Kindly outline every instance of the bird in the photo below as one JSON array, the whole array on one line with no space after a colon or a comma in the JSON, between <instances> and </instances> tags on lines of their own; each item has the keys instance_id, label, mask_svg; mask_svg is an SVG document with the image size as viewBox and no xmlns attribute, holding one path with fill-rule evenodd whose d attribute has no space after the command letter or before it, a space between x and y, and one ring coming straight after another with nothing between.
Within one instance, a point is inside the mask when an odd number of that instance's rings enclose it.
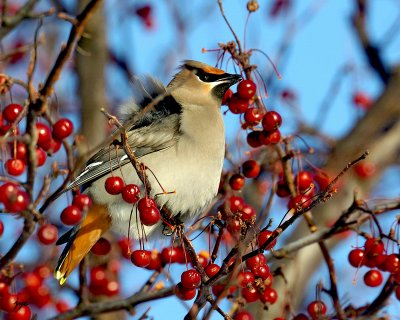
<instances>
[{"instance_id":1,"label":"bird","mask_svg":"<svg viewBox=\"0 0 400 320\"><path fill-rule=\"evenodd\" d=\"M133 81L134 97L132 101L120 107L120 119L122 124L127 126L127 141L136 159L151 171L147 176L151 188L149 196L155 199L158 208L165 208L182 222L195 218L215 197L218 191L225 153L225 133L221 105L224 94L233 85L242 79L241 75L228 73L199 61L185 60L175 75L166 87L154 77L148 76ZM81 192L91 197L93 204L87 211L81 222L63 235L57 241L58 245L66 243L55 269L55 277L62 285L71 273L105 232L109 230L125 235L129 233L135 238L141 238L140 230L144 230L146 237L161 236L162 222L149 226L139 226L140 222L130 215L136 209L130 204L122 200L121 195L111 195L106 192L104 185L107 178L120 173L124 179L124 184L135 184L141 186L142 195L146 191L136 171L121 147L111 152L109 146L101 149L88 160L84 169L62 192L81 187ZM146 113L145 107L153 103Z\"/></svg>"}]
</instances>

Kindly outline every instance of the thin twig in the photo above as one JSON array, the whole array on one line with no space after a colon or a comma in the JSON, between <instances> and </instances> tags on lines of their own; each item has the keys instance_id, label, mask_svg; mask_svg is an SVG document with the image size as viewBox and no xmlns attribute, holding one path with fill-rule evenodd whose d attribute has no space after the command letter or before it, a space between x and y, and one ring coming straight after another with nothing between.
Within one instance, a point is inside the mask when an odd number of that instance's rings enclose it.
<instances>
[{"instance_id":1,"label":"thin twig","mask_svg":"<svg viewBox=\"0 0 400 320\"><path fill-rule=\"evenodd\" d=\"M242 52L241 43L238 37L234 31L227 18L225 15L223 7L222 0L218 0L218 4L220 9L221 14L226 23L233 35L237 44L239 53L240 55Z\"/></svg>"}]
</instances>

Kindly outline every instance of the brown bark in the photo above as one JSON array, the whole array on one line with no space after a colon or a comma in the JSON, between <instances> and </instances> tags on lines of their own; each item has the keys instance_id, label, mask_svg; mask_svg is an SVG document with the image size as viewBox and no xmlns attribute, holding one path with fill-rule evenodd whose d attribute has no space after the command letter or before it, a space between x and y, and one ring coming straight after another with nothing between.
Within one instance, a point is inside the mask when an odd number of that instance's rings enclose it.
<instances>
[{"instance_id":1,"label":"brown bark","mask_svg":"<svg viewBox=\"0 0 400 320\"><path fill-rule=\"evenodd\" d=\"M106 35L105 18L102 6L93 16L88 25L83 38L79 41L79 49L76 58L76 66L79 82L79 92L81 104L81 118L82 122L81 131L82 135L86 138L88 149L100 144L104 139L106 135L106 119L99 109L107 107L107 100L105 92L106 85L105 80L105 68L108 57ZM82 0L79 7L83 7L87 2L87 0Z\"/></svg>"}]
</instances>

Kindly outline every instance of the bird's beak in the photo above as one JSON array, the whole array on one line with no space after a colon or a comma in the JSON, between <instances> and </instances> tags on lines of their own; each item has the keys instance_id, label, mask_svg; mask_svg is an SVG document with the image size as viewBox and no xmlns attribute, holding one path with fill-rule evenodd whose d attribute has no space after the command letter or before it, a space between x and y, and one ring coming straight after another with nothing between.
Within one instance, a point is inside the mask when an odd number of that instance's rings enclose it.
<instances>
[{"instance_id":1,"label":"bird's beak","mask_svg":"<svg viewBox=\"0 0 400 320\"><path fill-rule=\"evenodd\" d=\"M241 76L237 74L232 74L226 73L222 75L221 76L220 81L223 81L229 83L229 86L231 86L238 82L242 80L242 76Z\"/></svg>"}]
</instances>

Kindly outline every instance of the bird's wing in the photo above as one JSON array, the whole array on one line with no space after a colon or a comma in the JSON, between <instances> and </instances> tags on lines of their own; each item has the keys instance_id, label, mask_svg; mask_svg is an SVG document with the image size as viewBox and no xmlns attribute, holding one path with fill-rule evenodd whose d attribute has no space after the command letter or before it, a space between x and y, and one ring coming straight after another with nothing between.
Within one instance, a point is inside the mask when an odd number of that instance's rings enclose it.
<instances>
[{"instance_id":1,"label":"bird's wing","mask_svg":"<svg viewBox=\"0 0 400 320\"><path fill-rule=\"evenodd\" d=\"M174 99L172 95L168 94L165 87L157 80L149 76L141 79L135 78L133 84L133 88L135 92L135 100L121 107L120 113L121 121L126 125L130 123L149 103L154 102L156 98L159 100L149 111L144 114L128 128L128 142L131 147L135 157L140 158L148 154L169 148L173 146L179 138L180 132L179 133L181 107L179 103ZM60 194L67 191L80 186L84 188L89 184L123 165L129 164L130 160L121 147L117 149L114 147L108 147L100 149L86 164L86 167L76 179L60 192Z\"/></svg>"},{"instance_id":2,"label":"bird's wing","mask_svg":"<svg viewBox=\"0 0 400 320\"><path fill-rule=\"evenodd\" d=\"M179 117L176 113L161 120L153 122L149 125L133 129L132 131L128 132L128 137L127 142L131 147L135 157L138 159L146 155L169 148L175 145L179 137ZM80 175L63 190L64 192L80 186L84 188L94 181L130 162L129 158L121 147L117 149L113 146L100 149L87 163L85 168Z\"/></svg>"}]
</instances>

